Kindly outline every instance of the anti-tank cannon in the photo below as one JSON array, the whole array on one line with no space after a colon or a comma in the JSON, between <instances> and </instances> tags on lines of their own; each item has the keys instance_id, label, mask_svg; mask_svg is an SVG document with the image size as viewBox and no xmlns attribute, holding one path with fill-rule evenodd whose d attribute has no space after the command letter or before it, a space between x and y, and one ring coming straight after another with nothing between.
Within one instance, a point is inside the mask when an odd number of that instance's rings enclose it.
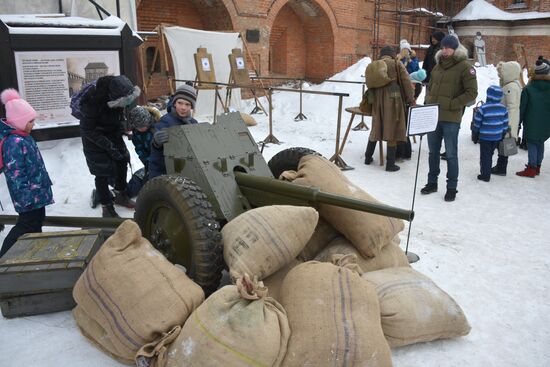
<instances>
[{"instance_id":1,"label":"anti-tank cannon","mask_svg":"<svg viewBox=\"0 0 550 367\"><path fill-rule=\"evenodd\" d=\"M144 236L171 261L185 266L190 276L208 292L217 288L224 264L219 230L226 223L245 211L255 207L278 204L310 206L326 204L409 220L413 218L412 211L322 192L318 188L302 186L276 179L283 170L296 170L301 157L308 154L319 154L307 148L291 148L278 153L267 164L238 112L219 116L217 125L204 124L180 126L169 128L169 140L164 147L167 175L154 178L144 186L137 199L135 219L141 228Z\"/></svg>"},{"instance_id":2,"label":"anti-tank cannon","mask_svg":"<svg viewBox=\"0 0 550 367\"><path fill-rule=\"evenodd\" d=\"M138 196L134 218L139 225L145 237L172 262L185 266L190 277L203 287L207 294L215 290L219 283L224 265L220 229L226 223L251 208L269 205L292 205L311 206L327 204L411 221L414 215L412 211L323 192L314 187L306 187L276 179L284 170L296 170L300 159L305 155L318 153L308 148L292 148L281 151L266 163L239 113L229 113L219 117L217 124L186 125L169 128L169 140L164 147L167 174L148 181ZM54 226L116 228L125 218L49 217L45 219L44 225ZM0 223L15 224L16 216L0 215Z\"/></svg>"}]
</instances>

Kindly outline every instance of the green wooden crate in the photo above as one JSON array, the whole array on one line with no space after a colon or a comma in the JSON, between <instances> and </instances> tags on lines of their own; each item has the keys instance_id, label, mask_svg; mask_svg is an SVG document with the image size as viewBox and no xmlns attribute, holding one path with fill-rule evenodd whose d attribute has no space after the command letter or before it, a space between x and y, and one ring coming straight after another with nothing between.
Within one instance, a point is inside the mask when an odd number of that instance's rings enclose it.
<instances>
[{"instance_id":1,"label":"green wooden crate","mask_svg":"<svg viewBox=\"0 0 550 367\"><path fill-rule=\"evenodd\" d=\"M70 309L74 304L69 296L74 285L93 256L107 237L107 233L99 229L27 234L19 238L12 248L0 259L0 305L4 316L8 317L4 312L15 315L36 311L40 313L60 311L60 307L64 309ZM31 306L33 302L41 303L44 308Z\"/></svg>"}]
</instances>

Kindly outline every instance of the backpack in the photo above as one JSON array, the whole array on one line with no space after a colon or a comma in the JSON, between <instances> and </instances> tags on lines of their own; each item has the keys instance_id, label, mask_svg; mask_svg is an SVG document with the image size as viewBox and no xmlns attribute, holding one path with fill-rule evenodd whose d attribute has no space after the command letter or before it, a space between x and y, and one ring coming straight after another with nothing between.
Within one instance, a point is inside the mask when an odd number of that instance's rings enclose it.
<instances>
[{"instance_id":1,"label":"backpack","mask_svg":"<svg viewBox=\"0 0 550 367\"><path fill-rule=\"evenodd\" d=\"M93 81L84 85L83 85L81 89L71 97L70 105L71 111L71 115L76 118L76 119L81 120L83 116L80 110L81 104L81 100L85 94L86 95L96 84L96 81Z\"/></svg>"},{"instance_id":2,"label":"backpack","mask_svg":"<svg viewBox=\"0 0 550 367\"><path fill-rule=\"evenodd\" d=\"M377 60L370 63L367 67L365 73L366 84L368 88L380 88L385 86L391 83L394 79L389 78L388 74L387 65L385 61L381 60Z\"/></svg>"}]
</instances>

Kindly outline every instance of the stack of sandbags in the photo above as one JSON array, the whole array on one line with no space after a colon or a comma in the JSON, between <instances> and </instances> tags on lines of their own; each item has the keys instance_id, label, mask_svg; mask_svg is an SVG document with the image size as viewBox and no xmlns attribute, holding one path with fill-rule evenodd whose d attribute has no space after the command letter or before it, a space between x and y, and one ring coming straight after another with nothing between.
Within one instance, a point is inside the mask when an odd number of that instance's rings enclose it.
<instances>
[{"instance_id":1,"label":"stack of sandbags","mask_svg":"<svg viewBox=\"0 0 550 367\"><path fill-rule=\"evenodd\" d=\"M268 288L269 292L268 295L276 300L280 302L281 301L280 294L281 287L284 280L287 274L294 268L302 263L302 262L296 259L294 259L285 266L273 274L263 280L264 285Z\"/></svg>"},{"instance_id":2,"label":"stack of sandbags","mask_svg":"<svg viewBox=\"0 0 550 367\"><path fill-rule=\"evenodd\" d=\"M318 206L320 215L355 246L364 257L374 257L380 254L383 247L391 241L404 227L403 221L398 219L329 205L323 204ZM352 183L346 178L338 167L323 157L315 155L308 155L301 158L294 183L307 186L316 186L325 192L352 197L374 203L380 203L363 190ZM287 179L292 178L291 174Z\"/></svg>"},{"instance_id":3,"label":"stack of sandbags","mask_svg":"<svg viewBox=\"0 0 550 367\"><path fill-rule=\"evenodd\" d=\"M406 255L399 246L399 236L392 239L389 244L383 246L379 254L373 258L364 258L359 251L355 248L351 242L344 237L338 236L329 243L326 248L319 253L315 258L315 260L323 262L331 262L334 255L340 254L344 255L348 254L352 254L356 255L358 264L361 268L363 272L368 272L393 267L408 267L410 266Z\"/></svg>"},{"instance_id":4,"label":"stack of sandbags","mask_svg":"<svg viewBox=\"0 0 550 367\"><path fill-rule=\"evenodd\" d=\"M381 314L382 326L385 336L391 347L402 346L415 343L462 336L469 333L470 327L466 318L459 305L446 293L427 277L409 267L399 267L380 270L363 274L362 278L375 285L379 300Z\"/></svg>"},{"instance_id":5,"label":"stack of sandbags","mask_svg":"<svg viewBox=\"0 0 550 367\"><path fill-rule=\"evenodd\" d=\"M230 270L231 275L234 279L246 274L262 280L282 268L295 259L310 238L317 224L318 214L316 210L310 207L306 207L283 205L275 205L252 209L238 216L226 224L221 231L224 245L224 259Z\"/></svg>"},{"instance_id":6,"label":"stack of sandbags","mask_svg":"<svg viewBox=\"0 0 550 367\"><path fill-rule=\"evenodd\" d=\"M357 271L357 265L348 261L353 256L345 256L337 265L312 261L298 265L287 274L281 289L281 302L286 311L292 332L283 366L375 366L384 367L392 365L390 350L381 328L378 300L374 287L363 280Z\"/></svg>"},{"instance_id":7,"label":"stack of sandbags","mask_svg":"<svg viewBox=\"0 0 550 367\"><path fill-rule=\"evenodd\" d=\"M336 238L339 234L332 226L323 219L319 217L318 223L311 237L303 249L297 257L298 260L303 262L313 260L319 252L321 252L332 240Z\"/></svg>"},{"instance_id":8,"label":"stack of sandbags","mask_svg":"<svg viewBox=\"0 0 550 367\"><path fill-rule=\"evenodd\" d=\"M211 295L188 319L176 341L169 347L167 367L194 366L198 367L237 366L279 366L284 358L290 333L287 317L285 311L279 303L267 296L267 290L261 282L253 281L246 275L237 279L236 285L225 286Z\"/></svg>"},{"instance_id":9,"label":"stack of sandbags","mask_svg":"<svg viewBox=\"0 0 550 367\"><path fill-rule=\"evenodd\" d=\"M165 363L166 345L175 339L188 316L205 300L202 288L188 278L183 270L173 265L142 236L139 228L135 222L128 220L121 224L117 230L102 246L78 280L73 291L73 296L77 304L73 314L83 334L104 351L121 362L129 364L139 363L140 366L162 367Z\"/></svg>"}]
</instances>

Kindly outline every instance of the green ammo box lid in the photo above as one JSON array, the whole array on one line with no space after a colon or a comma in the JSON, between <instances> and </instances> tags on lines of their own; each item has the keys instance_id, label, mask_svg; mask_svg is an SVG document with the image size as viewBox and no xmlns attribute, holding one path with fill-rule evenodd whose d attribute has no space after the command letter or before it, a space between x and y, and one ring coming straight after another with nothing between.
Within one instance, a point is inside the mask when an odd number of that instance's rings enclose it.
<instances>
[{"instance_id":1,"label":"green ammo box lid","mask_svg":"<svg viewBox=\"0 0 550 367\"><path fill-rule=\"evenodd\" d=\"M71 231L55 232L33 233L21 236L13 246L0 260L0 298L10 297L20 295L71 290L89 262L108 235L100 229L88 229Z\"/></svg>"}]
</instances>

